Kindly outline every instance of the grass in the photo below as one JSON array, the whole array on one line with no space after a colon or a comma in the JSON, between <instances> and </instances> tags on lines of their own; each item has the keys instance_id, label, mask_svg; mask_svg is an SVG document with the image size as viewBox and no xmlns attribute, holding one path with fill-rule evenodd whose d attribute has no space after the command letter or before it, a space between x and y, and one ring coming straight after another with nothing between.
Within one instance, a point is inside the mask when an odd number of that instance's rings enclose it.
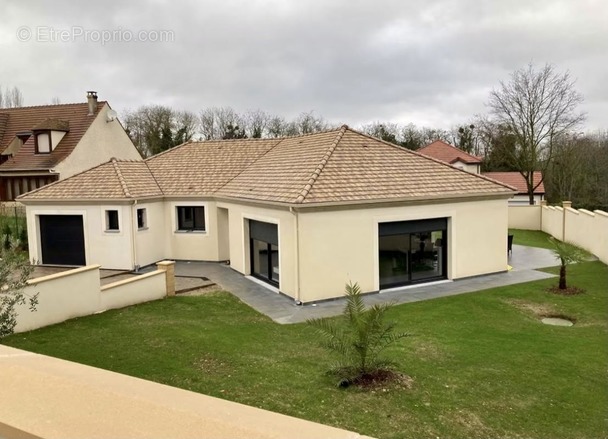
<instances>
[{"instance_id":1,"label":"grass","mask_svg":"<svg viewBox=\"0 0 608 439\"><path fill-rule=\"evenodd\" d=\"M608 268L598 261L575 265L569 269L570 283L588 290L584 295L566 297L549 294L544 290L558 281L553 279L396 306L388 314L397 323L397 330L415 333L387 351L389 358L399 363L399 370L414 378L411 390L391 386L368 393L355 388L341 389L324 373L332 360L312 336L312 329L303 324L281 326L264 317L225 292L195 297L181 297L149 303L74 320L32 332L14 335L3 340L7 345L83 363L355 431L380 438L479 438L496 437L545 438L598 438L607 436L608 384ZM539 314L566 314L577 321L571 328L546 326L539 322Z\"/></svg>"},{"instance_id":2,"label":"grass","mask_svg":"<svg viewBox=\"0 0 608 439\"><path fill-rule=\"evenodd\" d=\"M549 239L551 235L541 231L526 230L518 229L509 229L509 234L514 234L514 239L513 243L519 245L549 249L553 249Z\"/></svg>"}]
</instances>

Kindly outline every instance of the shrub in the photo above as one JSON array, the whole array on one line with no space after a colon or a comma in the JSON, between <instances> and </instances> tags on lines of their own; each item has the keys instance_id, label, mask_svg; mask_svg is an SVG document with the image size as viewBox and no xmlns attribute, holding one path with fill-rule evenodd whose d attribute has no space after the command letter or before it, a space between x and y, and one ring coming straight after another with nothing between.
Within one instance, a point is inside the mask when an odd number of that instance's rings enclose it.
<instances>
[{"instance_id":1,"label":"shrub","mask_svg":"<svg viewBox=\"0 0 608 439\"><path fill-rule=\"evenodd\" d=\"M384 320L386 312L391 308L391 304L374 305L366 310L363 302L359 285L350 283L346 287L346 305L342 315L342 319L310 319L307 323L314 328L320 338L324 347L338 355L338 362L329 372L339 377L339 384L344 386L370 376L383 374L392 364L379 356L390 345L410 334L394 332L395 323L386 323Z\"/></svg>"}]
</instances>

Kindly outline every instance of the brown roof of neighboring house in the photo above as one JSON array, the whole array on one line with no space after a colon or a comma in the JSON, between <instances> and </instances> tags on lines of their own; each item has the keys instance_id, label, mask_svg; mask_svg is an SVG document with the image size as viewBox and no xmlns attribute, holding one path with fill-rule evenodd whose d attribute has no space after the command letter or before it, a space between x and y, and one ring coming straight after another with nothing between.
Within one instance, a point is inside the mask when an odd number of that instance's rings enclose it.
<instances>
[{"instance_id":1,"label":"brown roof of neighboring house","mask_svg":"<svg viewBox=\"0 0 608 439\"><path fill-rule=\"evenodd\" d=\"M133 198L158 195L173 196L212 196L298 205L347 202L388 201L395 199L422 199L487 195L506 195L514 193L514 189L481 176L456 169L440 161L366 135L344 126L337 130L293 137L274 139L251 139L193 142L182 145L141 162L143 166L127 162L113 160L112 164L122 170L124 162L137 169L138 174L133 170L126 187L131 188L142 178L137 190L121 193L116 182L110 183L109 179L119 180L121 175L109 173L107 163L78 175L31 192L18 199L25 201L46 199Z\"/></svg>"},{"instance_id":2,"label":"brown roof of neighboring house","mask_svg":"<svg viewBox=\"0 0 608 439\"><path fill-rule=\"evenodd\" d=\"M516 188L518 190L518 194L526 194L528 193L526 181L522 175L518 172L484 172L482 175ZM535 186L538 182L542 180L542 175L541 171L535 171L533 175L533 182ZM534 194L545 194L544 180L542 181L538 187L534 190Z\"/></svg>"},{"instance_id":3,"label":"brown roof of neighboring house","mask_svg":"<svg viewBox=\"0 0 608 439\"><path fill-rule=\"evenodd\" d=\"M472 155L449 144L440 140L438 140L430 144L417 150L418 152L437 159L451 164L457 161L460 161L467 164L478 164L482 162L481 158Z\"/></svg>"},{"instance_id":4,"label":"brown roof of neighboring house","mask_svg":"<svg viewBox=\"0 0 608 439\"><path fill-rule=\"evenodd\" d=\"M57 129L63 131L69 130L51 153L47 154L35 154L35 143L33 135L29 137L13 156L0 166L0 172L22 170L47 170L54 167L69 156L106 102L100 100L97 104L97 109L94 116L88 116L88 103L83 103L22 107L6 109L0 108L0 152L4 151L15 138L17 133L37 129Z\"/></svg>"}]
</instances>

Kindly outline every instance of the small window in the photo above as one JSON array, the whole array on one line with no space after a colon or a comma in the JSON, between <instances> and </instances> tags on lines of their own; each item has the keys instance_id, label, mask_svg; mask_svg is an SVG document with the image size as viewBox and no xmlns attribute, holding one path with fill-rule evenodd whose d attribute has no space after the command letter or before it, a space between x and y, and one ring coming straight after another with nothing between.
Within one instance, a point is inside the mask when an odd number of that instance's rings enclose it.
<instances>
[{"instance_id":1,"label":"small window","mask_svg":"<svg viewBox=\"0 0 608 439\"><path fill-rule=\"evenodd\" d=\"M50 132L42 132L37 134L36 135L36 153L41 154L51 153L51 139Z\"/></svg>"},{"instance_id":2,"label":"small window","mask_svg":"<svg viewBox=\"0 0 608 439\"><path fill-rule=\"evenodd\" d=\"M119 221L118 210L106 210L106 231L119 231Z\"/></svg>"},{"instance_id":3,"label":"small window","mask_svg":"<svg viewBox=\"0 0 608 439\"><path fill-rule=\"evenodd\" d=\"M139 230L146 229L147 227L147 213L145 208L141 208L137 209L137 225Z\"/></svg>"},{"instance_id":4,"label":"small window","mask_svg":"<svg viewBox=\"0 0 608 439\"><path fill-rule=\"evenodd\" d=\"M205 216L204 207L200 206L181 206L177 207L178 229L180 231L205 231Z\"/></svg>"}]
</instances>

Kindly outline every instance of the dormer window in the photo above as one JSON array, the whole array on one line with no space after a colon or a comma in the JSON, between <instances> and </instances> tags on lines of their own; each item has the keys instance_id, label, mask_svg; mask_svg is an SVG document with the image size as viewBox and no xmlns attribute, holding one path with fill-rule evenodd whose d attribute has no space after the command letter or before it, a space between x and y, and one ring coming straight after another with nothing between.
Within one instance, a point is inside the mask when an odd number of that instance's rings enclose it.
<instances>
[{"instance_id":1,"label":"dormer window","mask_svg":"<svg viewBox=\"0 0 608 439\"><path fill-rule=\"evenodd\" d=\"M41 154L50 153L52 149L51 142L51 135L50 131L37 132L35 137L36 151L37 154Z\"/></svg>"},{"instance_id":2,"label":"dormer window","mask_svg":"<svg viewBox=\"0 0 608 439\"><path fill-rule=\"evenodd\" d=\"M35 150L36 154L47 154L52 152L69 130L69 122L57 119L46 119L33 128L33 131L35 139Z\"/></svg>"}]
</instances>

